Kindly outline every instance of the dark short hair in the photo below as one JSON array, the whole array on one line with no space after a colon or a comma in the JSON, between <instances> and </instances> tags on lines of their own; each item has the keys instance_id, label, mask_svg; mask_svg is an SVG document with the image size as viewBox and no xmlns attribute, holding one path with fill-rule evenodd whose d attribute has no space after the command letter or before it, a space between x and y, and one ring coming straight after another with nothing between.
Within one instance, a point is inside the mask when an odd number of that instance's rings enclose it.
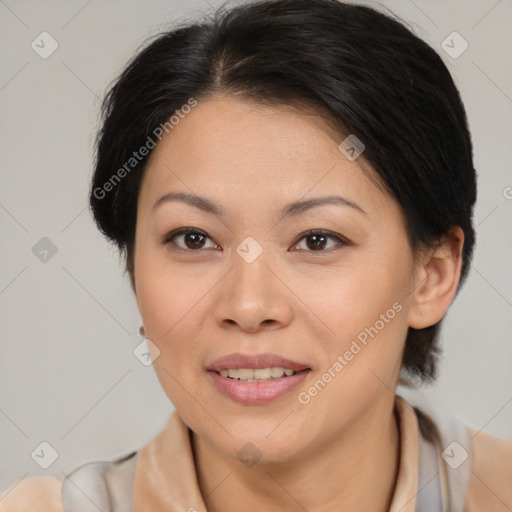
<instances>
[{"instance_id":1,"label":"dark short hair","mask_svg":"<svg viewBox=\"0 0 512 512\"><path fill-rule=\"evenodd\" d=\"M184 105L221 93L271 106L292 106L303 110L311 107L338 129L341 138L354 133L366 146L361 161L370 165L370 173L403 210L412 252L433 246L446 235L452 226L461 226L465 236L459 289L467 274L474 247L473 208L476 198L476 175L472 159L472 145L465 110L454 81L439 55L400 21L367 6L344 3L336 0L270 0L249 3L229 9L222 7L199 21L183 23L147 42L128 64L106 94L102 106L102 125L97 135L95 168L90 190L90 204L97 226L121 251L134 288L134 247L138 191L149 154L133 158L133 152L155 140L159 127L171 128L170 119L180 113ZM414 386L414 380L429 382L436 378L440 350L438 343L440 322L424 329L409 328L403 358L400 384Z\"/></svg>"}]
</instances>

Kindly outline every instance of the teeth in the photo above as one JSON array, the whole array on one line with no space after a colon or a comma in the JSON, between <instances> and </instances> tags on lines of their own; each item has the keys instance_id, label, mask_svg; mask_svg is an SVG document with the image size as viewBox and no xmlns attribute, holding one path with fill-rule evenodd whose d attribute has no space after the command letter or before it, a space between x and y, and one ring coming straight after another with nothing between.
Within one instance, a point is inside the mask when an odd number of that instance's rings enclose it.
<instances>
[{"instance_id":1,"label":"teeth","mask_svg":"<svg viewBox=\"0 0 512 512\"><path fill-rule=\"evenodd\" d=\"M256 379L270 379L272 376L272 369L270 368L264 368L262 369L254 369L253 372L253 378Z\"/></svg>"},{"instance_id":2,"label":"teeth","mask_svg":"<svg viewBox=\"0 0 512 512\"><path fill-rule=\"evenodd\" d=\"M254 377L254 370L252 369L240 369L242 368L238 369L238 378L241 380L253 379Z\"/></svg>"},{"instance_id":3,"label":"teeth","mask_svg":"<svg viewBox=\"0 0 512 512\"><path fill-rule=\"evenodd\" d=\"M219 372L221 376L246 382L265 382L274 379L282 378L284 375L289 376L293 375L295 371L291 369L279 367L267 367L269 368L253 369L249 368L231 369L222 370Z\"/></svg>"},{"instance_id":4,"label":"teeth","mask_svg":"<svg viewBox=\"0 0 512 512\"><path fill-rule=\"evenodd\" d=\"M278 378L282 377L284 370L283 368L279 367L272 367L271 370L271 377L276 378Z\"/></svg>"}]
</instances>

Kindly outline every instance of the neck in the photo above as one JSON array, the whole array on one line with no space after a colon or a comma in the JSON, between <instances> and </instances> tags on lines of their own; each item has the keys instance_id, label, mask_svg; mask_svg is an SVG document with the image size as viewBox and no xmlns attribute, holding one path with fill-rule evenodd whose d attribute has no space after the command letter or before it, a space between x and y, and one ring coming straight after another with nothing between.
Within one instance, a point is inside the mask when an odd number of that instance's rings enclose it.
<instances>
[{"instance_id":1,"label":"neck","mask_svg":"<svg viewBox=\"0 0 512 512\"><path fill-rule=\"evenodd\" d=\"M346 431L336 434L330 442L299 459L278 464L257 464L250 468L218 452L194 434L192 435L199 486L208 512L257 511L263 509L278 510L285 512L303 509L309 512L328 512L335 511L354 512L364 510L387 512L392 501L398 474L400 452L399 431L394 409L394 395L378 403Z\"/></svg>"}]
</instances>

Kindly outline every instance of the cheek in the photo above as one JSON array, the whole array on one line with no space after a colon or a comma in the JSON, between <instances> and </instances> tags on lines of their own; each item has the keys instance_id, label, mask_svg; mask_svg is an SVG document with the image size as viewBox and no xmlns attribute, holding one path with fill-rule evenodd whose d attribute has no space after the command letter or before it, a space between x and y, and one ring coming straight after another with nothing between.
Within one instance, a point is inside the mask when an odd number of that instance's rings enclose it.
<instances>
[{"instance_id":1,"label":"cheek","mask_svg":"<svg viewBox=\"0 0 512 512\"><path fill-rule=\"evenodd\" d=\"M191 375L199 375L204 369L199 345L205 316L209 314L211 303L207 292L212 286L209 277L216 278L205 269L192 272L185 272L161 261L157 255L141 251L136 267L137 301L146 332L146 337L154 343L160 351L159 356L154 360L153 365L163 387L169 396L180 393L178 382L188 381ZM180 399L176 396L172 396L171 401Z\"/></svg>"},{"instance_id":2,"label":"cheek","mask_svg":"<svg viewBox=\"0 0 512 512\"><path fill-rule=\"evenodd\" d=\"M153 367L162 388L172 403L181 410L186 410L190 397L187 391L192 392L189 376L197 373L199 363L197 351L193 350L194 338L193 315L200 297L199 292L188 279L176 277L175 273L171 274L164 268L155 264L142 256L138 259L140 266L136 269L137 283L137 301L147 338L158 347L159 353L153 361ZM192 394L197 395L197 389Z\"/></svg>"},{"instance_id":3,"label":"cheek","mask_svg":"<svg viewBox=\"0 0 512 512\"><path fill-rule=\"evenodd\" d=\"M399 294L395 287L379 288L378 294L375 281L367 279L360 283L355 279L345 283L336 296L331 296L330 309L325 308L326 321L336 333L329 337L329 341L319 340L318 347L322 346L321 363L315 376L303 390L300 403L308 403L304 411L311 407L319 421L327 415L330 419L329 424L335 434L339 425L348 418L361 416L363 410L369 410L378 395L392 390L400 371L403 349L407 332L406 307L401 300L396 300ZM311 428L326 429L325 425L316 425ZM333 403L340 405L333 410Z\"/></svg>"},{"instance_id":4,"label":"cheek","mask_svg":"<svg viewBox=\"0 0 512 512\"><path fill-rule=\"evenodd\" d=\"M335 338L354 338L365 329L375 325L379 331L389 330L389 325L400 323L405 315L399 313L404 309L408 289L406 275L391 268L388 264L383 265L376 262L367 265L363 264L350 266L333 275L329 281L325 281L312 293L304 289L301 296L308 297L309 302L316 305L321 313L322 318L333 329Z\"/></svg>"},{"instance_id":5,"label":"cheek","mask_svg":"<svg viewBox=\"0 0 512 512\"><path fill-rule=\"evenodd\" d=\"M185 324L179 321L189 313L200 298L201 288L200 290L198 271L193 277L186 275L162 261L161 251L152 251L148 249L141 249L137 255L135 266L135 272L138 307L145 325L146 332L153 336L157 340L164 342L167 338L171 338L174 331L181 328Z\"/></svg>"},{"instance_id":6,"label":"cheek","mask_svg":"<svg viewBox=\"0 0 512 512\"><path fill-rule=\"evenodd\" d=\"M149 281L146 286L141 288L139 304L140 304L140 311L144 324L147 338L151 339L160 349L165 357L172 351L173 357L191 346L189 342L193 342L194 335L197 331L197 322L194 322L194 317L201 306L197 302L196 294L178 293L171 293L160 278L152 287ZM193 354L189 351L189 357Z\"/></svg>"},{"instance_id":7,"label":"cheek","mask_svg":"<svg viewBox=\"0 0 512 512\"><path fill-rule=\"evenodd\" d=\"M343 368L339 373L344 373L355 387L361 384L361 379L375 378L370 369L386 381L400 362L408 327L407 318L410 297L408 296L410 279L408 253L397 246L396 253L383 256L382 252L369 252L358 255L358 261L339 272L337 277L326 286L321 286L326 291L321 308L321 317L332 330L328 339L322 340L327 359L322 362L329 369L341 355Z\"/></svg>"}]
</instances>

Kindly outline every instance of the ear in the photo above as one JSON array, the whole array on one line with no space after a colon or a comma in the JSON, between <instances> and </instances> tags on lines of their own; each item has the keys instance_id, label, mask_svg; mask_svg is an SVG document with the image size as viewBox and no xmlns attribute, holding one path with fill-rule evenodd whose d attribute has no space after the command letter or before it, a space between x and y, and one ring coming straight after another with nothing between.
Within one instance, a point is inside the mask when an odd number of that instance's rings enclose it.
<instances>
[{"instance_id":1,"label":"ear","mask_svg":"<svg viewBox=\"0 0 512 512\"><path fill-rule=\"evenodd\" d=\"M411 305L409 312L409 326L418 329L426 328L439 322L445 314L456 293L462 265L462 252L464 240L463 230L458 226L454 226L436 248L425 251L416 264L416 270Z\"/></svg>"}]
</instances>

